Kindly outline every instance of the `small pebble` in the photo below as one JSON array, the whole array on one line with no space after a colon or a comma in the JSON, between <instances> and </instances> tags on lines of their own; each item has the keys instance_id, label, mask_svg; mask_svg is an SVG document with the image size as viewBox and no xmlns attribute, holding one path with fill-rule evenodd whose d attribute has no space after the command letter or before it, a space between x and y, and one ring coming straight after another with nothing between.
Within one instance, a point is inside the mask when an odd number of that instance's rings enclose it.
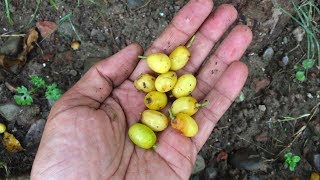
<instances>
[{"instance_id":1,"label":"small pebble","mask_svg":"<svg viewBox=\"0 0 320 180\"><path fill-rule=\"evenodd\" d=\"M294 36L297 42L301 42L302 41L305 34L305 30L300 26L296 28L292 31L292 33Z\"/></svg>"},{"instance_id":2,"label":"small pebble","mask_svg":"<svg viewBox=\"0 0 320 180\"><path fill-rule=\"evenodd\" d=\"M265 165L263 160L258 153L255 152L249 149L244 148L239 150L235 153L231 155L230 160L231 165L239 169L244 169L250 171L254 171L259 170L266 171L267 166Z\"/></svg>"},{"instance_id":3,"label":"small pebble","mask_svg":"<svg viewBox=\"0 0 320 180\"><path fill-rule=\"evenodd\" d=\"M38 145L41 139L42 135L45 125L46 121L42 119L40 119L31 125L24 139L24 143L26 147L30 147L36 145Z\"/></svg>"},{"instance_id":4,"label":"small pebble","mask_svg":"<svg viewBox=\"0 0 320 180\"><path fill-rule=\"evenodd\" d=\"M140 6L144 5L145 1L143 0L127 0L127 3L128 7L132 9L135 8L142 7Z\"/></svg>"},{"instance_id":5,"label":"small pebble","mask_svg":"<svg viewBox=\"0 0 320 180\"><path fill-rule=\"evenodd\" d=\"M72 71L71 69L69 73L73 76L76 76L77 75L77 71L72 69Z\"/></svg>"},{"instance_id":6,"label":"small pebble","mask_svg":"<svg viewBox=\"0 0 320 180\"><path fill-rule=\"evenodd\" d=\"M308 153L306 158L309 163L315 171L320 172L320 152L311 152L309 153Z\"/></svg>"},{"instance_id":7,"label":"small pebble","mask_svg":"<svg viewBox=\"0 0 320 180\"><path fill-rule=\"evenodd\" d=\"M313 99L314 98L312 94L311 93L307 93L307 97L311 99Z\"/></svg>"},{"instance_id":8,"label":"small pebble","mask_svg":"<svg viewBox=\"0 0 320 180\"><path fill-rule=\"evenodd\" d=\"M282 59L282 63L285 67L289 62L289 58L286 54Z\"/></svg>"},{"instance_id":9,"label":"small pebble","mask_svg":"<svg viewBox=\"0 0 320 180\"><path fill-rule=\"evenodd\" d=\"M264 111L266 111L266 106L264 105L260 105L258 106L259 110Z\"/></svg>"},{"instance_id":10,"label":"small pebble","mask_svg":"<svg viewBox=\"0 0 320 180\"><path fill-rule=\"evenodd\" d=\"M274 54L274 51L272 47L268 47L264 52L262 58L263 56L263 60L268 61L270 61L272 58Z\"/></svg>"}]
</instances>

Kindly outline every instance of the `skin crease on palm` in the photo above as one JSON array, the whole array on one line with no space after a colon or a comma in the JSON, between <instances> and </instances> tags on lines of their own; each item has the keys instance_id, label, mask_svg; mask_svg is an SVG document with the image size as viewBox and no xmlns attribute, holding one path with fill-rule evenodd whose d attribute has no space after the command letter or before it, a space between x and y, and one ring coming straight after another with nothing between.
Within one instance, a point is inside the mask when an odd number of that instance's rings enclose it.
<instances>
[{"instance_id":1,"label":"skin crease on palm","mask_svg":"<svg viewBox=\"0 0 320 180\"><path fill-rule=\"evenodd\" d=\"M138 60L138 56L143 54L142 48L136 44L132 44L110 57L93 66L82 78L57 101L51 110L31 172L31 179L90 179L94 180L111 179L189 179L197 154L208 138L217 122L240 92L246 80L248 73L246 65L239 60L252 40L252 34L249 28L243 25L237 25L229 33L206 63L202 64L215 44L234 22L237 18L237 11L232 5L221 5L212 13L213 5L212 0L190 0L178 13L162 34L151 45L144 55L156 52L170 53L177 46L186 43L195 33L196 39L190 49L191 59L183 69L178 71L178 75L189 72L197 75L198 84L192 95L199 101L209 100L210 104L200 109L194 117L198 123L199 131L194 138L186 138L170 127L158 134L157 148L153 150L144 150L133 145L127 134L129 126L140 120L140 114L146 108L143 101L145 93L136 90L132 82L142 73L151 72L144 60Z\"/></svg>"}]
</instances>

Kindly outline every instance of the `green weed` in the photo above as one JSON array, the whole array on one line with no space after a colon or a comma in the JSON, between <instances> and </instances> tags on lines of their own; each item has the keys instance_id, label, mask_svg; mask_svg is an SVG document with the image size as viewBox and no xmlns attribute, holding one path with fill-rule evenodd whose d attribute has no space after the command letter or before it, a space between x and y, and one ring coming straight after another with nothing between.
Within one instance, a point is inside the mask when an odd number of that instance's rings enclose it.
<instances>
[{"instance_id":1,"label":"green weed","mask_svg":"<svg viewBox=\"0 0 320 180\"><path fill-rule=\"evenodd\" d=\"M294 16L287 11L282 8L280 8L283 12L289 16L299 25L305 30L307 39L307 48L306 59L303 60L302 65L297 65L293 68L296 70L295 78L300 81L305 81L307 78L307 74L308 70L312 68L315 64L317 58L318 63L317 63L320 68L320 30L316 21L315 22L315 18L320 16L320 11L318 7L318 3L313 0L304 0L299 6L292 0L290 0L293 6L296 16Z\"/></svg>"},{"instance_id":2,"label":"green weed","mask_svg":"<svg viewBox=\"0 0 320 180\"><path fill-rule=\"evenodd\" d=\"M34 86L35 87L30 90L28 90L25 86L21 86L16 89L17 91L17 95L14 96L15 102L19 105L31 105L33 102L32 94L38 90L40 89L44 89L45 91L45 95L47 100L51 100L55 101L59 99L61 97L62 93L62 91L57 87L56 83L50 84L51 85L46 85L45 81L42 77L34 75L31 77L31 81Z\"/></svg>"},{"instance_id":3,"label":"green weed","mask_svg":"<svg viewBox=\"0 0 320 180\"><path fill-rule=\"evenodd\" d=\"M294 153L288 152L284 155L285 163L284 161L284 166L285 168L289 168L290 171L294 171L298 163L301 159L299 156L295 155L292 154Z\"/></svg>"}]
</instances>

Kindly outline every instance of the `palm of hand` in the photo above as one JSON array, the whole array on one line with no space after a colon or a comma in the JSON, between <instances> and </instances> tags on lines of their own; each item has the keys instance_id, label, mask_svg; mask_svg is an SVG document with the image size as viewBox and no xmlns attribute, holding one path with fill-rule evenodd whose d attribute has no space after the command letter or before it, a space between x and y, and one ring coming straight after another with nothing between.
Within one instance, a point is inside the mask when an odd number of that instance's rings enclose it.
<instances>
[{"instance_id":1,"label":"palm of hand","mask_svg":"<svg viewBox=\"0 0 320 180\"><path fill-rule=\"evenodd\" d=\"M114 178L121 179L125 178L136 179L163 179L167 176L171 179L188 179L197 153L205 142L216 123L230 105L241 89L245 81L247 74L246 66L240 62L236 62L242 55L251 40L251 33L246 26L237 26L221 44L205 66L200 67L209 52L215 43L236 18L236 11L232 6L224 5L218 8L212 17L207 17L212 7L212 0L204 0L200 1L190 1L179 13L161 36L153 44L147 53L162 51L168 53L177 45L186 43L191 36L187 35L196 33L197 38L190 50L195 56L191 57L190 62L180 73L190 72L197 73L198 84L196 89L192 95L199 100L206 99L210 101L210 105L200 110L195 117L199 127L199 133L193 138L184 137L170 127L158 135L158 148L154 150L144 150L133 145L127 134L128 127L140 119L140 114L145 108L143 101L144 93L138 92L134 87L132 82L140 73L149 71L145 62L140 62L137 67L138 60L137 56L143 52L138 45L133 44L113 56L91 68L78 83L67 92L54 106L51 110L32 171L32 178L54 177L58 179L74 179L78 177L85 179L105 179ZM224 22L220 27L214 25ZM173 38L171 34L178 35ZM202 23L202 27L198 29Z\"/></svg>"}]
</instances>

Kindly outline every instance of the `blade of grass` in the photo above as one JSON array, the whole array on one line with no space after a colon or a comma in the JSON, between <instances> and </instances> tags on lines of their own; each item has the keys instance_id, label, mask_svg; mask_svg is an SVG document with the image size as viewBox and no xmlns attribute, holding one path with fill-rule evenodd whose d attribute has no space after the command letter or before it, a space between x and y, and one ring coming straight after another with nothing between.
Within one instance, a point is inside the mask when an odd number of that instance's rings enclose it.
<instances>
[{"instance_id":1,"label":"blade of grass","mask_svg":"<svg viewBox=\"0 0 320 180\"><path fill-rule=\"evenodd\" d=\"M5 6L6 16L10 25L13 26L13 24L14 24L10 14L9 4L8 0L4 0L5 4Z\"/></svg>"},{"instance_id":2,"label":"blade of grass","mask_svg":"<svg viewBox=\"0 0 320 180\"><path fill-rule=\"evenodd\" d=\"M57 10L59 9L59 7L56 2L55 0L50 0L50 4Z\"/></svg>"},{"instance_id":3,"label":"blade of grass","mask_svg":"<svg viewBox=\"0 0 320 180\"><path fill-rule=\"evenodd\" d=\"M31 18L26 26L28 29L29 26L35 18L37 13L38 13L39 8L42 1L43 0L37 0L37 3L36 8L32 16L32 18Z\"/></svg>"}]
</instances>

